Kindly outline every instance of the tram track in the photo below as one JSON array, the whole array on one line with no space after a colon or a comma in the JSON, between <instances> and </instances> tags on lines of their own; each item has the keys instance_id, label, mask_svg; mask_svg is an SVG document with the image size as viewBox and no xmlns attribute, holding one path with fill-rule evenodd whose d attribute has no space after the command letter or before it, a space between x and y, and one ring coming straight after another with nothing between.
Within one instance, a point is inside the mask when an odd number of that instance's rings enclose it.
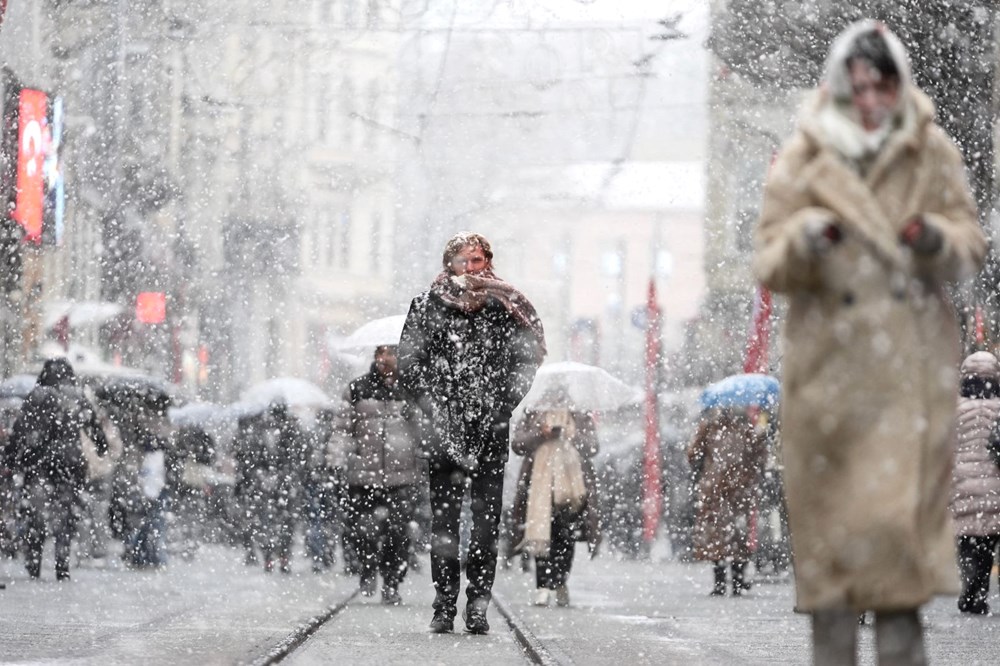
<instances>
[{"instance_id":1,"label":"tram track","mask_svg":"<svg viewBox=\"0 0 1000 666\"><path fill-rule=\"evenodd\" d=\"M264 654L251 661L242 662L248 666L270 666L280 663L293 656L306 642L313 635L348 609L353 601L358 598L360 592L356 590L349 595L307 620L287 635ZM568 662L556 657L553 653L512 610L502 597L494 593L493 603L497 611L502 618L520 652L529 663L539 666L562 666Z\"/></svg>"},{"instance_id":2,"label":"tram track","mask_svg":"<svg viewBox=\"0 0 1000 666\"><path fill-rule=\"evenodd\" d=\"M269 666L279 663L289 656L296 650L311 636L323 626L347 608L352 601L360 594L356 589L353 593L301 625L289 634L269 651L257 659L246 663L250 666Z\"/></svg>"}]
</instances>

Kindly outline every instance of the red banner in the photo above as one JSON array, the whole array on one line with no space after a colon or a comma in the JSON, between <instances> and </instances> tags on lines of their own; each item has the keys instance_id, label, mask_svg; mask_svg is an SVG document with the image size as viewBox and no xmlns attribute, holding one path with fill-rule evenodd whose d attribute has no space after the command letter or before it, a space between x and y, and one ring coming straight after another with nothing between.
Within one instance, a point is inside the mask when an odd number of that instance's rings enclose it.
<instances>
[{"instance_id":1,"label":"red banner","mask_svg":"<svg viewBox=\"0 0 1000 666\"><path fill-rule=\"evenodd\" d=\"M646 374L645 389L645 436L643 470L643 494L642 498L643 536L644 542L651 543L655 537L662 512L662 499L658 405L659 363L661 348L661 313L657 302L655 282L651 279L649 285L647 304L647 317L645 355Z\"/></svg>"},{"instance_id":2,"label":"red banner","mask_svg":"<svg viewBox=\"0 0 1000 666\"><path fill-rule=\"evenodd\" d=\"M43 219L44 185L43 167L48 140L47 111L48 96L42 91L26 88L21 90L18 115L18 151L16 193L16 202L12 217L24 230L26 241L37 244L41 243Z\"/></svg>"},{"instance_id":3,"label":"red banner","mask_svg":"<svg viewBox=\"0 0 1000 666\"><path fill-rule=\"evenodd\" d=\"M748 338L744 367L744 373L767 373L769 368L769 347L770 319L772 311L772 296L770 291L763 287L758 287L754 302L751 326Z\"/></svg>"}]
</instances>

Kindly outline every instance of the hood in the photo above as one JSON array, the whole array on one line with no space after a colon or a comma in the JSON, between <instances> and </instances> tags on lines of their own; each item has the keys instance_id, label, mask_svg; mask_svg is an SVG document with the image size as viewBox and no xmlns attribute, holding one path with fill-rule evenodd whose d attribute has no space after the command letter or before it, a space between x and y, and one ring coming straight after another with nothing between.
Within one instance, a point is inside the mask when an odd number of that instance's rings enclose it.
<instances>
[{"instance_id":1,"label":"hood","mask_svg":"<svg viewBox=\"0 0 1000 666\"><path fill-rule=\"evenodd\" d=\"M913 84L906 49L893 33L876 21L864 20L852 24L839 35L832 45L826 61L822 83L817 91L803 103L798 125L814 142L828 147L850 160L857 160L877 152L893 138L903 143L918 144L926 123L933 121L935 110L932 101ZM861 128L852 104L851 85L847 67L847 58L857 37L872 30L878 30L883 36L900 76L899 101L893 118L882 131L866 132Z\"/></svg>"},{"instance_id":2,"label":"hood","mask_svg":"<svg viewBox=\"0 0 1000 666\"><path fill-rule=\"evenodd\" d=\"M983 351L979 351L968 356L963 362L961 366L961 375L964 377L976 377L987 379L1000 380L1000 361L991 353Z\"/></svg>"},{"instance_id":3,"label":"hood","mask_svg":"<svg viewBox=\"0 0 1000 666\"><path fill-rule=\"evenodd\" d=\"M851 24L834 40L824 66L823 87L827 89L835 102L843 104L851 104L852 90L847 68L847 58L855 41L860 35L874 30L880 32L887 45L889 52L899 72L901 99L905 97L904 93L912 86L912 79L907 52L901 41L883 23L870 19L864 19Z\"/></svg>"}]
</instances>

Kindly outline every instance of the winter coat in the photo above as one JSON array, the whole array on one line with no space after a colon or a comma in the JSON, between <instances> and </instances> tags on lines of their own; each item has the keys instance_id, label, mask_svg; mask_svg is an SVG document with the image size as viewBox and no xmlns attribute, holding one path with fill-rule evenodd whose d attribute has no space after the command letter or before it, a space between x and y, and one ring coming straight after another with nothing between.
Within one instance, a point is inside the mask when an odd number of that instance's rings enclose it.
<instances>
[{"instance_id":1,"label":"winter coat","mask_svg":"<svg viewBox=\"0 0 1000 666\"><path fill-rule=\"evenodd\" d=\"M420 477L417 454L420 433L417 408L407 400L398 382L390 387L373 366L370 372L354 380L349 386L346 397L350 407L349 431L351 436L346 458L348 485L355 486L397 487L416 483Z\"/></svg>"},{"instance_id":2,"label":"winter coat","mask_svg":"<svg viewBox=\"0 0 1000 666\"><path fill-rule=\"evenodd\" d=\"M957 592L957 573L948 506L951 469L951 449L960 356L958 327L944 284L976 273L987 249L965 178L961 156L949 137L934 123L931 100L908 82L899 90L906 120L888 137L863 177L849 167L824 131L820 119L833 105L821 91L805 106L798 131L782 149L767 178L762 213L755 239L754 273L764 286L787 296L782 377L782 422L786 488L799 608L912 609L935 595ZM897 241L905 224L918 214L943 237L943 246L931 256L918 255ZM820 254L810 250L809 236L826 223L837 223L843 231L843 240Z\"/></svg>"},{"instance_id":3,"label":"winter coat","mask_svg":"<svg viewBox=\"0 0 1000 666\"><path fill-rule=\"evenodd\" d=\"M750 559L749 541L750 515L755 503L767 452L765 435L756 431L745 416L721 412L702 422L686 453L688 461L695 473L695 524L692 537L695 559L713 561L728 558L744 562Z\"/></svg>"},{"instance_id":4,"label":"winter coat","mask_svg":"<svg viewBox=\"0 0 1000 666\"><path fill-rule=\"evenodd\" d=\"M442 457L462 463L458 458L468 452L456 450L472 439L486 441L486 449L470 452L473 458L506 460L508 455L506 432L512 412L530 388L542 357L535 334L521 325L497 299L491 297L480 310L470 313L446 305L437 294L428 291L413 299L404 327L398 352L398 366L403 386L425 413L435 437L427 453L432 460ZM500 432L501 436L480 437L491 429Z\"/></svg>"},{"instance_id":5,"label":"winter coat","mask_svg":"<svg viewBox=\"0 0 1000 666\"><path fill-rule=\"evenodd\" d=\"M580 455L587 494L586 501L580 513L578 540L588 542L592 548L596 548L602 540L599 511L600 502L596 472L592 460L599 450L599 443L592 419L585 414L573 414L577 431L572 442ZM523 542L527 516L528 498L535 454L540 446L546 441L541 434L541 424L538 413L528 411L511 436L511 448L515 455L524 456L516 484L516 491L512 509L512 546Z\"/></svg>"},{"instance_id":6,"label":"winter coat","mask_svg":"<svg viewBox=\"0 0 1000 666\"><path fill-rule=\"evenodd\" d=\"M86 483L87 467L81 440L81 432L85 432L95 444L96 452L102 456L108 451L108 444L93 407L77 387L66 385L52 386L36 385L22 405L20 415L15 423L9 449L13 459L12 470L23 474L25 484L37 481L80 488Z\"/></svg>"},{"instance_id":7,"label":"winter coat","mask_svg":"<svg viewBox=\"0 0 1000 666\"><path fill-rule=\"evenodd\" d=\"M989 393L967 395L965 389L958 401L955 446L955 462L952 479L951 508L956 536L983 536L1000 534L1000 470L987 448L991 431L995 430L1000 412L1000 365L995 356L986 352L978 352L966 358L961 367L962 382L969 377L992 383Z\"/></svg>"}]
</instances>

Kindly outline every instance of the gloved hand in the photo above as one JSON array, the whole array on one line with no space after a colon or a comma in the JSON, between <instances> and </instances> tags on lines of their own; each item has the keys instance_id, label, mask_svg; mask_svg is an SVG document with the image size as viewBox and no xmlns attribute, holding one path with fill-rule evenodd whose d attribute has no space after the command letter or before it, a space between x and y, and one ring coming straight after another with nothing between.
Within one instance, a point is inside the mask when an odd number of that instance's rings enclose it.
<instances>
[{"instance_id":1,"label":"gloved hand","mask_svg":"<svg viewBox=\"0 0 1000 666\"><path fill-rule=\"evenodd\" d=\"M927 256L935 254L941 250L944 241L942 233L934 226L928 223L920 216L916 216L907 222L900 234L900 240L917 254Z\"/></svg>"},{"instance_id":2,"label":"gloved hand","mask_svg":"<svg viewBox=\"0 0 1000 666\"><path fill-rule=\"evenodd\" d=\"M805 233L806 246L811 254L818 256L824 254L843 240L843 232L840 226L834 222L816 220L806 226Z\"/></svg>"}]
</instances>

